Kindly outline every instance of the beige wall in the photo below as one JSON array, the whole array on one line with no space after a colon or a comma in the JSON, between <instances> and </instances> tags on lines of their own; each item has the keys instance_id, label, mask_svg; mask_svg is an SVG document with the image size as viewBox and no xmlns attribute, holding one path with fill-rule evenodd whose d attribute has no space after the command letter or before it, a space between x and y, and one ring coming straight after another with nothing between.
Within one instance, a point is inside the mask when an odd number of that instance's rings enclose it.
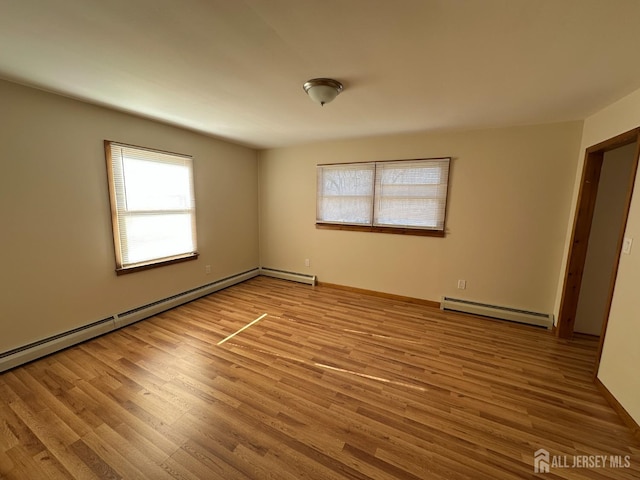
<instances>
[{"instance_id":1,"label":"beige wall","mask_svg":"<svg viewBox=\"0 0 640 480\"><path fill-rule=\"evenodd\" d=\"M258 266L257 160L255 151L194 133L10 83L0 81L0 216L2 223L0 238L0 352L8 350L213 281ZM198 260L117 277L114 271L114 260L103 139L111 140L194 155L198 239L200 256ZM203 273L206 263L213 267L210 276Z\"/></svg>"},{"instance_id":2,"label":"beige wall","mask_svg":"<svg viewBox=\"0 0 640 480\"><path fill-rule=\"evenodd\" d=\"M574 331L594 335L600 335L606 309L608 305L610 283L613 269L617 262L616 254L621 225L623 224L627 197L627 189L634 161L635 143L605 153L599 182L596 202L581 286Z\"/></svg>"},{"instance_id":3,"label":"beige wall","mask_svg":"<svg viewBox=\"0 0 640 480\"><path fill-rule=\"evenodd\" d=\"M621 256L598 376L603 383L636 421L640 424L640 377L637 372L640 361L640 296L637 289L640 281L640 193L637 177L625 235L636 239L631 254ZM640 89L609 106L585 120L574 193L573 205L575 205L583 162L584 150L588 147L624 132L640 126ZM565 245L565 253L568 249L568 239ZM563 269L560 276L564 276Z\"/></svg>"},{"instance_id":4,"label":"beige wall","mask_svg":"<svg viewBox=\"0 0 640 480\"><path fill-rule=\"evenodd\" d=\"M322 281L437 301L445 295L546 312L553 309L578 152L582 122L449 133L412 134L323 143L263 151L260 155L260 235L261 265L268 267L315 274ZM316 164L406 158L452 156L446 238L437 238L322 230L315 230ZM456 290L457 279L467 280L467 290ZM312 260L309 269L304 266L304 258Z\"/></svg>"}]
</instances>

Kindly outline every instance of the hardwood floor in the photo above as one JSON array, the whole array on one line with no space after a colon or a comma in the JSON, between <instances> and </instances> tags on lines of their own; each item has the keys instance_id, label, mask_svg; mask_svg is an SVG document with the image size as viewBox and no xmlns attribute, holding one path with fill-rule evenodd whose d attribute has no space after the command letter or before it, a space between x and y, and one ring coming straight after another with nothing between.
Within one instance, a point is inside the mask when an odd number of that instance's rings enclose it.
<instances>
[{"instance_id":1,"label":"hardwood floor","mask_svg":"<svg viewBox=\"0 0 640 480\"><path fill-rule=\"evenodd\" d=\"M0 477L8 479L325 479L628 479L640 477L640 445L592 383L591 374L597 343L589 338L563 341L540 329L439 311L428 307L354 293L258 277L250 281L0 375ZM547 473L534 474L533 454L540 447L572 464L574 455L604 455L630 461L630 468L553 468ZM266 313L265 317L231 338L224 339Z\"/></svg>"}]
</instances>

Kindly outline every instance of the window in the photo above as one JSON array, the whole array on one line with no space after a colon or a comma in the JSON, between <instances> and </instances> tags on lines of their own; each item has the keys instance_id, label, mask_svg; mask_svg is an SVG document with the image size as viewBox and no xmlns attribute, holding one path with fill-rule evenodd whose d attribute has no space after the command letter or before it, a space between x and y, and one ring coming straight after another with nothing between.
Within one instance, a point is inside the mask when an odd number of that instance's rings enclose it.
<instances>
[{"instance_id":1,"label":"window","mask_svg":"<svg viewBox=\"0 0 640 480\"><path fill-rule=\"evenodd\" d=\"M117 273L122 274L161 265L197 258L196 245L195 202L192 157L106 141L105 146L109 184Z\"/></svg>"},{"instance_id":2,"label":"window","mask_svg":"<svg viewBox=\"0 0 640 480\"><path fill-rule=\"evenodd\" d=\"M444 228L450 158L323 165L317 166L317 213L316 224L318 228L323 228L439 236L444 236Z\"/></svg>"},{"instance_id":3,"label":"window","mask_svg":"<svg viewBox=\"0 0 640 480\"><path fill-rule=\"evenodd\" d=\"M318 209L317 222L324 222L361 225L372 225L372 209L375 169L375 163L354 164L318 166Z\"/></svg>"}]
</instances>

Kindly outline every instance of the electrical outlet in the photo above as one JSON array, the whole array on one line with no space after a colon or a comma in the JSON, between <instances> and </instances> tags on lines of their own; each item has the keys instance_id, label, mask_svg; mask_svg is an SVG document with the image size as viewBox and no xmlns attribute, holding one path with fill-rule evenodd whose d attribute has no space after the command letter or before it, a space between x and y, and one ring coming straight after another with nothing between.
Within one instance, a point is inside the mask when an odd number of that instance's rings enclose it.
<instances>
[{"instance_id":1,"label":"electrical outlet","mask_svg":"<svg viewBox=\"0 0 640 480\"><path fill-rule=\"evenodd\" d=\"M310 259L306 258L308 259L305 259L305 267L310 267Z\"/></svg>"},{"instance_id":2,"label":"electrical outlet","mask_svg":"<svg viewBox=\"0 0 640 480\"><path fill-rule=\"evenodd\" d=\"M205 268L205 274L211 274L211 265L206 265Z\"/></svg>"},{"instance_id":3,"label":"electrical outlet","mask_svg":"<svg viewBox=\"0 0 640 480\"><path fill-rule=\"evenodd\" d=\"M462 290L466 289L466 280L458 280L457 287L457 288Z\"/></svg>"}]
</instances>

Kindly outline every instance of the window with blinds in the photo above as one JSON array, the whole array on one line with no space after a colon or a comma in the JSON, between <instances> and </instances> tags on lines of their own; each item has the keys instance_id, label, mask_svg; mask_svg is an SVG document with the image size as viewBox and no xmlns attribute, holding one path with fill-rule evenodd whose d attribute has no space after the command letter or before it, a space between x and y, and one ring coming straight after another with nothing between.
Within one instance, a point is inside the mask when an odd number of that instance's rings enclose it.
<instances>
[{"instance_id":1,"label":"window with blinds","mask_svg":"<svg viewBox=\"0 0 640 480\"><path fill-rule=\"evenodd\" d=\"M105 141L117 273L125 273L160 265L197 258L195 210L195 199L193 181L193 157L112 142Z\"/></svg>"},{"instance_id":2,"label":"window with blinds","mask_svg":"<svg viewBox=\"0 0 640 480\"><path fill-rule=\"evenodd\" d=\"M327 228L421 235L444 236L444 231L450 158L436 158L415 160L323 165L317 165L317 208L316 225L320 228Z\"/></svg>"},{"instance_id":3,"label":"window with blinds","mask_svg":"<svg viewBox=\"0 0 640 480\"><path fill-rule=\"evenodd\" d=\"M372 208L374 185L375 163L362 163L360 164L352 164L325 166L318 166L318 221L362 225L372 225Z\"/></svg>"}]
</instances>

